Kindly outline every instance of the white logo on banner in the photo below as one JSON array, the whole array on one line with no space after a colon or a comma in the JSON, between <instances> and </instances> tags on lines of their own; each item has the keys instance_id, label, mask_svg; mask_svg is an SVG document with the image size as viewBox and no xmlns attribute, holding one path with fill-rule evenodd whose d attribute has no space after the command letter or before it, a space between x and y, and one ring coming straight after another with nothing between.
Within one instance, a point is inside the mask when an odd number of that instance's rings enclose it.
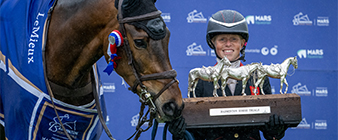
<instances>
[{"instance_id":1,"label":"white logo on banner","mask_svg":"<svg viewBox=\"0 0 338 140\"><path fill-rule=\"evenodd\" d=\"M215 50L213 49L210 50L210 55L212 56L216 56Z\"/></svg>"},{"instance_id":2,"label":"white logo on banner","mask_svg":"<svg viewBox=\"0 0 338 140\"><path fill-rule=\"evenodd\" d=\"M272 15L250 15L246 17L247 24L271 24L272 19L271 16Z\"/></svg>"},{"instance_id":3,"label":"white logo on banner","mask_svg":"<svg viewBox=\"0 0 338 140\"><path fill-rule=\"evenodd\" d=\"M318 17L317 20L317 26L329 26L329 17Z\"/></svg>"},{"instance_id":4,"label":"white logo on banner","mask_svg":"<svg viewBox=\"0 0 338 140\"><path fill-rule=\"evenodd\" d=\"M199 12L198 14L197 10L193 10L192 12L188 13L187 22L190 23L197 23L195 22L199 23L198 22L202 23L206 23L207 19L205 18L204 17L202 13L203 12Z\"/></svg>"},{"instance_id":5,"label":"white logo on banner","mask_svg":"<svg viewBox=\"0 0 338 140\"><path fill-rule=\"evenodd\" d=\"M312 25L312 21L308 18L308 15L303 15L303 14L301 11L299 14L295 15L293 20L291 21L293 21L293 25Z\"/></svg>"},{"instance_id":6,"label":"white logo on banner","mask_svg":"<svg viewBox=\"0 0 338 140\"><path fill-rule=\"evenodd\" d=\"M194 43L188 46L186 51L187 55L188 56L197 55L204 56L206 55L206 51L204 51L201 45L196 46L198 45L194 42Z\"/></svg>"},{"instance_id":7,"label":"white logo on banner","mask_svg":"<svg viewBox=\"0 0 338 140\"><path fill-rule=\"evenodd\" d=\"M103 83L102 87L103 87L104 92L115 92L116 86L115 88L115 83Z\"/></svg>"},{"instance_id":8,"label":"white logo on banner","mask_svg":"<svg viewBox=\"0 0 338 140\"><path fill-rule=\"evenodd\" d=\"M139 115L138 113L136 116L135 114L132 118L131 122L131 126L136 127L138 123Z\"/></svg>"},{"instance_id":9,"label":"white logo on banner","mask_svg":"<svg viewBox=\"0 0 338 140\"><path fill-rule=\"evenodd\" d=\"M309 129L310 127L310 123L309 125L304 117L301 122L300 122L296 128L298 128Z\"/></svg>"},{"instance_id":10,"label":"white logo on banner","mask_svg":"<svg viewBox=\"0 0 338 140\"><path fill-rule=\"evenodd\" d=\"M260 49L245 49L245 53L260 53L261 52Z\"/></svg>"},{"instance_id":11,"label":"white logo on banner","mask_svg":"<svg viewBox=\"0 0 338 140\"><path fill-rule=\"evenodd\" d=\"M305 86L307 85L303 85L303 87L301 83L299 83L294 86L292 88L291 92L293 93L305 95L311 95L311 91L308 91L307 87Z\"/></svg>"},{"instance_id":12,"label":"white logo on banner","mask_svg":"<svg viewBox=\"0 0 338 140\"><path fill-rule=\"evenodd\" d=\"M327 129L327 121L325 120L316 120L315 123L315 129Z\"/></svg>"},{"instance_id":13,"label":"white logo on banner","mask_svg":"<svg viewBox=\"0 0 338 140\"><path fill-rule=\"evenodd\" d=\"M171 20L171 18L170 13L162 13L161 16L165 23L166 22L170 22Z\"/></svg>"},{"instance_id":14,"label":"white logo on banner","mask_svg":"<svg viewBox=\"0 0 338 140\"><path fill-rule=\"evenodd\" d=\"M328 91L327 87L317 87L315 91L316 96L324 97L328 96Z\"/></svg>"},{"instance_id":15,"label":"white logo on banner","mask_svg":"<svg viewBox=\"0 0 338 140\"><path fill-rule=\"evenodd\" d=\"M323 58L324 52L324 50L322 49L310 49L304 50L306 49L302 49L298 50L297 54L299 57L300 58Z\"/></svg>"},{"instance_id":16,"label":"white logo on banner","mask_svg":"<svg viewBox=\"0 0 338 140\"><path fill-rule=\"evenodd\" d=\"M306 50L302 50L304 49L300 50L296 53L298 54L299 58L306 58L307 54L306 56Z\"/></svg>"},{"instance_id":17,"label":"white logo on banner","mask_svg":"<svg viewBox=\"0 0 338 140\"><path fill-rule=\"evenodd\" d=\"M246 18L247 24L255 24L255 20L254 16L247 16Z\"/></svg>"},{"instance_id":18,"label":"white logo on banner","mask_svg":"<svg viewBox=\"0 0 338 140\"><path fill-rule=\"evenodd\" d=\"M264 55L268 55L270 53L272 55L276 55L278 52L278 48L277 50L278 46L277 45L273 45L275 46L270 49L266 47L264 47L261 49L261 53Z\"/></svg>"}]
</instances>

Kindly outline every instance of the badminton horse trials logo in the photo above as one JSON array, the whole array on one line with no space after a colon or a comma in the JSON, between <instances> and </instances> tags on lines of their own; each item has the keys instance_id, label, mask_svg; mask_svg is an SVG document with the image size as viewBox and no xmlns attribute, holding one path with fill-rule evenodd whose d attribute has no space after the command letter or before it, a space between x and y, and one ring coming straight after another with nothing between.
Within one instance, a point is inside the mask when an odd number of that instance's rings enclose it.
<instances>
[{"instance_id":1,"label":"badminton horse trials logo","mask_svg":"<svg viewBox=\"0 0 338 140\"><path fill-rule=\"evenodd\" d=\"M291 92L294 93L304 95L311 95L311 91L309 91L307 87L305 86L307 85L303 85L300 83L297 84L292 87L292 88Z\"/></svg>"},{"instance_id":2,"label":"badminton horse trials logo","mask_svg":"<svg viewBox=\"0 0 338 140\"><path fill-rule=\"evenodd\" d=\"M76 132L76 120L72 122L66 122L66 120L70 119L70 118L69 114L65 114L64 116L60 116L60 119L64 126L67 131L70 135L77 136L79 132ZM63 130L60 123L59 122L58 118L56 117L54 117L52 122L49 123L49 127L50 126L48 130L52 132L63 131Z\"/></svg>"},{"instance_id":3,"label":"badminton horse trials logo","mask_svg":"<svg viewBox=\"0 0 338 140\"><path fill-rule=\"evenodd\" d=\"M300 122L296 128L299 129L309 129L311 127L309 123L307 123L306 118L303 118L301 122Z\"/></svg>"},{"instance_id":4,"label":"badminton horse trials logo","mask_svg":"<svg viewBox=\"0 0 338 140\"><path fill-rule=\"evenodd\" d=\"M206 51L204 51L202 47L201 46L201 45L196 46L198 45L194 42L194 43L188 46L186 51L187 55L188 56L197 55L204 56L206 55Z\"/></svg>"},{"instance_id":5,"label":"badminton horse trials logo","mask_svg":"<svg viewBox=\"0 0 338 140\"><path fill-rule=\"evenodd\" d=\"M205 18L204 17L202 13L203 12L199 12L198 14L197 10L193 10L192 12L188 13L187 22L190 23L206 23L207 19Z\"/></svg>"},{"instance_id":6,"label":"badminton horse trials logo","mask_svg":"<svg viewBox=\"0 0 338 140\"><path fill-rule=\"evenodd\" d=\"M291 21L293 21L293 25L312 25L312 21L309 19L308 15L303 15L303 14L301 11L299 14L295 15L293 20Z\"/></svg>"}]
</instances>

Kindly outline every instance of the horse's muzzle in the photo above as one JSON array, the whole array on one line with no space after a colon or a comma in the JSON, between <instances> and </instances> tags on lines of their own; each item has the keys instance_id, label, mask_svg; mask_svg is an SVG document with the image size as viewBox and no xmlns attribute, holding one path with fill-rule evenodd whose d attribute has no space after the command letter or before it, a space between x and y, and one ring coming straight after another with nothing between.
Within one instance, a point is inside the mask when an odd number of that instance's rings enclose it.
<instances>
[{"instance_id":1,"label":"horse's muzzle","mask_svg":"<svg viewBox=\"0 0 338 140\"><path fill-rule=\"evenodd\" d=\"M179 108L176 102L171 101L167 103L166 103L162 106L162 110L165 115L171 119L174 119L180 117L182 113L182 111L184 108L184 101L180 107Z\"/></svg>"}]
</instances>

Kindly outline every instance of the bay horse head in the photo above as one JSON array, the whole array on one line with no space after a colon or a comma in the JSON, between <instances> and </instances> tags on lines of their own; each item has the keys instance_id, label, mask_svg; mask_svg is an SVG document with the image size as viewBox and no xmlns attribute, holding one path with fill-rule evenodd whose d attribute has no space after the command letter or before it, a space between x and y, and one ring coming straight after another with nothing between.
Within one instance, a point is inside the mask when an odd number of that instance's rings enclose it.
<instances>
[{"instance_id":1,"label":"bay horse head","mask_svg":"<svg viewBox=\"0 0 338 140\"><path fill-rule=\"evenodd\" d=\"M106 0L99 0L94 2L86 1L77 1L59 0L52 14L49 29L46 51L47 69L47 76L49 80L55 83L72 89L85 86L90 80L90 73L92 65L99 59L104 56L108 64L112 60L107 51L109 43L108 36L112 30L119 30L122 34L124 42L122 46L118 47L116 54L120 59L113 61L117 64L115 70L130 86L132 91L138 94L145 104L152 106L156 108L155 115L160 122L169 121L180 116L184 105L176 77L176 71L172 69L169 58L168 47L170 32L166 26L159 12L155 6L155 0L126 0L122 1ZM93 101L93 96L89 95L81 97L64 97L55 92L55 98L70 104L79 105Z\"/></svg>"},{"instance_id":2,"label":"bay horse head","mask_svg":"<svg viewBox=\"0 0 338 140\"><path fill-rule=\"evenodd\" d=\"M117 54L121 59L116 60L117 66L115 70L118 74L122 76L131 87L131 90L139 95L141 100L148 100L146 96L152 96L150 104L154 103L154 106L157 110L157 116L160 121L168 121L179 116L183 108L182 96L176 78L176 71L173 70L169 60L168 47L170 32L166 26L160 14L161 14L156 8L153 0L126 0L124 1L116 1L115 4L119 12L118 17L120 24L120 30L122 33L125 43L117 49ZM110 56L105 53L105 58L109 61Z\"/></svg>"}]
</instances>

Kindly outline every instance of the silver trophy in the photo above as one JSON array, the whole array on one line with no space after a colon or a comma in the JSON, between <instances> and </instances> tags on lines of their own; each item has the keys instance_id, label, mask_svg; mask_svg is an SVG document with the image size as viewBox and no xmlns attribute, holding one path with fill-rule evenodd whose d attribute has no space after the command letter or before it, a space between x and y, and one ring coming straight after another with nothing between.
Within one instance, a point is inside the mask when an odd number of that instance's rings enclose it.
<instances>
[{"instance_id":1,"label":"silver trophy","mask_svg":"<svg viewBox=\"0 0 338 140\"><path fill-rule=\"evenodd\" d=\"M224 65L230 66L231 64L231 62L225 57L219 61L215 66L204 67L204 66L201 68L195 68L191 70L190 69L188 80L188 98L190 98L190 92L192 91L194 99L195 97L196 99L195 90L196 86L199 79L206 81L212 81L214 84L214 89L213 94L216 98L218 96L217 93L217 89L219 88L218 81L220 78L220 74L224 68Z\"/></svg>"},{"instance_id":2,"label":"silver trophy","mask_svg":"<svg viewBox=\"0 0 338 140\"><path fill-rule=\"evenodd\" d=\"M245 91L247 81L249 80L251 74L258 69L259 69L263 66L262 65L261 63L252 63L247 65L246 65L236 68L226 68L223 72L222 70L221 76L221 80L222 84L221 87L223 95L224 96L226 96L225 91L225 86L226 88L228 78L231 78L237 80L242 80L242 95L244 96L247 94L243 91Z\"/></svg>"},{"instance_id":3,"label":"silver trophy","mask_svg":"<svg viewBox=\"0 0 338 140\"><path fill-rule=\"evenodd\" d=\"M242 80L242 95L245 96L246 94L245 92L246 84L251 74L255 71L257 71L257 76L253 79L257 82L255 82L255 89L256 91L258 86L262 89L264 82L265 77L268 76L272 78L276 78L280 79L280 93L283 94L282 90L283 86L283 82L286 86L285 94L288 89L288 84L285 78L290 65L292 64L296 70L298 68L297 57L294 57L290 57L285 60L280 64L262 65L262 63L254 63L246 65L236 68L224 68L224 65L230 66L231 64L226 57L221 60L218 64L212 67L205 67L192 69L189 73L188 86L188 98L190 98L190 92L192 91L194 99L196 97L195 90L198 80L199 79L206 81L212 81L214 84L214 88L213 93L214 97L218 97L217 92L218 87L219 89L218 80L221 79L221 87L223 96L226 96L225 92L225 88L228 83L227 82L229 78L237 80ZM262 94L265 94L263 90L261 90Z\"/></svg>"},{"instance_id":4,"label":"silver trophy","mask_svg":"<svg viewBox=\"0 0 338 140\"><path fill-rule=\"evenodd\" d=\"M294 57L290 57L285 60L280 64L263 65L257 72L257 77L258 79L256 83L255 84L255 88L256 90L259 85L260 89L262 89L264 82L265 77L268 76L268 77L280 79L280 94L283 94L282 90L283 86L283 82L286 86L286 89L284 93L285 95L287 92L288 88L288 84L286 78L285 78L290 65L292 64L295 69L299 68L298 67L297 57L296 56ZM263 90L261 90L263 95L265 95L264 94Z\"/></svg>"}]
</instances>

